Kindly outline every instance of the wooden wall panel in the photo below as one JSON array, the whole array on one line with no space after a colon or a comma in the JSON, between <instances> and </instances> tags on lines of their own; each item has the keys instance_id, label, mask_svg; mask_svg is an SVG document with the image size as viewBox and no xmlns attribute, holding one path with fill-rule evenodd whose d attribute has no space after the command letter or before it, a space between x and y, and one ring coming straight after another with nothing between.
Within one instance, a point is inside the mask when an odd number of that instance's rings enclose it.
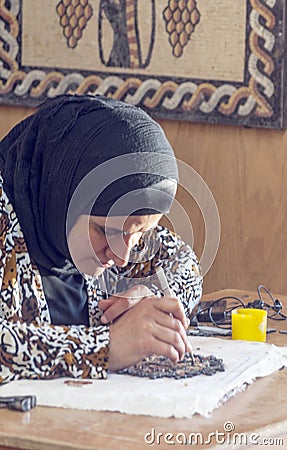
<instances>
[{"instance_id":1,"label":"wooden wall panel","mask_svg":"<svg viewBox=\"0 0 287 450\"><path fill-rule=\"evenodd\" d=\"M205 292L228 287L255 290L258 284L262 283L275 292L287 293L287 245L285 227L287 212L287 133L283 131L214 125L205 125L166 121L162 124L178 156L193 167L204 179L214 195L219 211L221 222L221 240L217 256L212 267L205 278ZM202 245L202 223L196 214L194 218L195 242L194 248L197 249L197 234L199 237L199 245ZM193 219L193 209L187 204L189 214Z\"/></svg>"},{"instance_id":2,"label":"wooden wall panel","mask_svg":"<svg viewBox=\"0 0 287 450\"><path fill-rule=\"evenodd\" d=\"M287 131L239 127L161 120L160 122L176 152L177 157L187 163L201 175L214 195L219 211L221 223L221 237L219 249L215 261L205 277L204 291L208 292L225 288L239 288L249 290L255 290L258 284L263 283L274 292L287 293L287 244L285 223L287 215ZM183 189L179 189L177 197L189 214L192 223L194 235L194 247L198 255L201 255L205 238L204 222L199 208ZM4 136L13 125L33 111L29 108L0 106L0 137Z\"/></svg>"},{"instance_id":3,"label":"wooden wall panel","mask_svg":"<svg viewBox=\"0 0 287 450\"><path fill-rule=\"evenodd\" d=\"M34 109L27 107L4 106L0 105L0 139L7 134L12 127L17 123L22 120L29 115L33 113Z\"/></svg>"}]
</instances>

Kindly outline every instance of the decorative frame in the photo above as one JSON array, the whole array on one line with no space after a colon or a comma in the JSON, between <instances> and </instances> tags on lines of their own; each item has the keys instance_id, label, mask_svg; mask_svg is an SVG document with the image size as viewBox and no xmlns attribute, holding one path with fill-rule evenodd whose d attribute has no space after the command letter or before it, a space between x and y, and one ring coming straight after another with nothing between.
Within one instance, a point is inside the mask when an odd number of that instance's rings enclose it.
<instances>
[{"instance_id":1,"label":"decorative frame","mask_svg":"<svg viewBox=\"0 0 287 450\"><path fill-rule=\"evenodd\" d=\"M152 54L152 47L159 34L156 23L161 19L161 32L165 28L172 51L172 61L178 61L195 34L202 18L200 14L202 0L165 0L166 6L161 12L161 17L156 16L156 0L95 0L99 6L97 43L102 64L99 70L74 69L63 67L33 67L22 63L23 16L22 11L26 0L0 0L0 104L36 106L48 97L63 93L88 94L103 94L142 107L154 117L198 122L221 123L254 127L286 128L286 4L285 0L238 0L246 9L244 71L243 82L212 79L196 79L177 75L175 65L173 75L161 74L153 75L146 70ZM57 13L62 27L62 34L70 51L77 46L91 19L96 13L92 0L37 0L37 2L51 2ZM128 68L123 61L126 54L115 38L109 64L105 59L101 43L106 36L103 24L103 16L107 20L110 5L124 10L125 29L128 39ZM140 57L139 52L137 8L142 7L141 1L145 1L152 12L150 30L150 46L145 62ZM68 17L68 8L78 7L78 16L74 13ZM76 18L78 28L71 29L68 22ZM181 26L181 31L175 32L175 26ZM120 55L116 54L115 50L120 50ZM119 67L113 61L118 61Z\"/></svg>"}]
</instances>

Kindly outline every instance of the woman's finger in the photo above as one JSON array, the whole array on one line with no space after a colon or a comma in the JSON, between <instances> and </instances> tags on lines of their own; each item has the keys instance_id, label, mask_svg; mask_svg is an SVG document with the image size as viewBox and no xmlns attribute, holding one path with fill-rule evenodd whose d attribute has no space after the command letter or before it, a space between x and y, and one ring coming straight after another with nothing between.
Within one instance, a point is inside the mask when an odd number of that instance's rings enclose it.
<instances>
[{"instance_id":1,"label":"woman's finger","mask_svg":"<svg viewBox=\"0 0 287 450\"><path fill-rule=\"evenodd\" d=\"M184 345L184 353L186 352L190 352L191 350L191 345L189 341L187 336L186 331L180 320L166 313L159 313L155 319L156 323L160 326L165 328L165 329L174 332L172 333L177 333L180 337Z\"/></svg>"},{"instance_id":2,"label":"woman's finger","mask_svg":"<svg viewBox=\"0 0 287 450\"><path fill-rule=\"evenodd\" d=\"M182 303L177 298L171 297L162 297L154 304L155 308L166 313L170 314L180 320L186 330L189 325L189 321L186 316L184 310Z\"/></svg>"},{"instance_id":3,"label":"woman's finger","mask_svg":"<svg viewBox=\"0 0 287 450\"><path fill-rule=\"evenodd\" d=\"M128 310L141 300L140 298L136 298L136 299L129 297L118 297L118 298L112 301L110 301L108 306L104 305L104 313L101 318L101 322L105 324L113 321L119 317ZM103 300L99 306L101 309L102 307L104 302L108 302L108 300Z\"/></svg>"},{"instance_id":4,"label":"woman's finger","mask_svg":"<svg viewBox=\"0 0 287 450\"><path fill-rule=\"evenodd\" d=\"M168 344L167 348L169 352L173 349L170 358L175 362L180 361L183 357L186 351L186 346L184 341L181 335L178 331L172 330L174 329L163 327L165 326L158 325L155 329L153 335L156 340Z\"/></svg>"},{"instance_id":5,"label":"woman's finger","mask_svg":"<svg viewBox=\"0 0 287 450\"><path fill-rule=\"evenodd\" d=\"M134 306L140 301L144 298L149 298L154 295L151 290L147 287L143 285L138 285L131 288L124 292L119 293L111 296L105 300L101 300L98 304L99 307L104 313L101 318L102 323L109 323L113 321L119 317L125 312Z\"/></svg>"},{"instance_id":6,"label":"woman's finger","mask_svg":"<svg viewBox=\"0 0 287 450\"><path fill-rule=\"evenodd\" d=\"M107 299L101 300L98 302L98 306L101 311L105 311L113 305L117 299L113 298L114 297L110 297Z\"/></svg>"}]
</instances>

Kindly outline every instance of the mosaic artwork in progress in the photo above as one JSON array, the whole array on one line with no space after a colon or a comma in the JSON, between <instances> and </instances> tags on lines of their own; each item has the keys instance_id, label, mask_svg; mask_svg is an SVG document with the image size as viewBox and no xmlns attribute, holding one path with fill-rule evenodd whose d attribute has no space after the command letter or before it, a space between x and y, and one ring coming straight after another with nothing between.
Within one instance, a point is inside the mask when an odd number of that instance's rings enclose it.
<instances>
[{"instance_id":1,"label":"mosaic artwork in progress","mask_svg":"<svg viewBox=\"0 0 287 450\"><path fill-rule=\"evenodd\" d=\"M199 354L186 353L182 361L175 364L169 359L163 356L152 355L144 359L138 363L126 369L124 369L118 372L120 374L124 374L141 377L146 377L151 379L166 378L176 378L174 379L190 378L199 375L206 375L210 376L215 374L217 372L221 372L225 371L223 360L217 358L213 355L204 356Z\"/></svg>"}]
</instances>

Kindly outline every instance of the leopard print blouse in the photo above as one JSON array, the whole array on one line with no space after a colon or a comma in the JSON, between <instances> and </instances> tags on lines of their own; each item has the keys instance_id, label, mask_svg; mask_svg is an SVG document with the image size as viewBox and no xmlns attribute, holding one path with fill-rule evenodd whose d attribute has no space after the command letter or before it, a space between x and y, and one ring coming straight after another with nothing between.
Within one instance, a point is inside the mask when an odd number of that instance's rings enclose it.
<instances>
[{"instance_id":1,"label":"leopard print blouse","mask_svg":"<svg viewBox=\"0 0 287 450\"><path fill-rule=\"evenodd\" d=\"M52 325L39 271L30 258L19 222L12 205L4 191L2 178L0 173L0 384L13 380L24 378L31 379L49 379L59 377L90 378L106 378L108 371L109 343L109 326L100 323L101 313L98 307L99 300L104 297L94 277L85 276L89 310L89 326L64 326ZM150 274L155 266L160 264L164 269L172 289L181 300L188 315L201 298L202 290L202 277L197 259L191 248L178 237L165 228L158 226L157 231L161 244L159 250L153 258L144 263L131 265L128 277L133 280L140 277L141 281ZM121 286L123 291L126 278L124 278Z\"/></svg>"}]
</instances>

